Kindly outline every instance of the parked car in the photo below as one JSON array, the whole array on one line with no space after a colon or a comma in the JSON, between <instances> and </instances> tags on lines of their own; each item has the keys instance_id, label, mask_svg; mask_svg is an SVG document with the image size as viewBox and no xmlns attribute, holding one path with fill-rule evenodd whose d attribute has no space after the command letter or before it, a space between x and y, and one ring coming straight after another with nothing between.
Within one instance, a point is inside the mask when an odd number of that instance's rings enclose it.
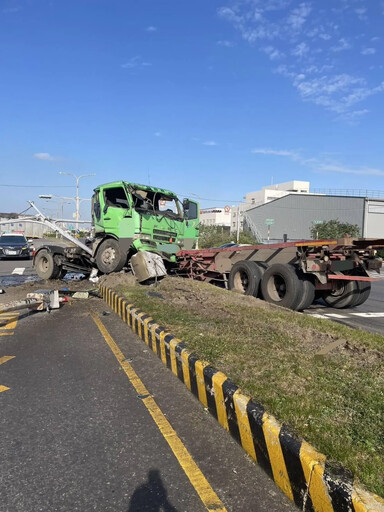
<instances>
[{"instance_id":1,"label":"parked car","mask_svg":"<svg viewBox=\"0 0 384 512\"><path fill-rule=\"evenodd\" d=\"M21 234L15 233L11 233L7 234L2 234L0 237L0 259L12 258L27 259L31 259L31 249L29 244L25 236Z\"/></svg>"}]
</instances>

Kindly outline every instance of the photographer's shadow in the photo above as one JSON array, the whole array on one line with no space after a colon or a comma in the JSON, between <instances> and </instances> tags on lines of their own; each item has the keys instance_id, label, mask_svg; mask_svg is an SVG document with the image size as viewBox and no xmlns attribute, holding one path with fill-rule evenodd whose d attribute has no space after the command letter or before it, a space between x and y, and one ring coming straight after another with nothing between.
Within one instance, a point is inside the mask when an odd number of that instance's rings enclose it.
<instances>
[{"instance_id":1,"label":"photographer's shadow","mask_svg":"<svg viewBox=\"0 0 384 512\"><path fill-rule=\"evenodd\" d=\"M162 511L167 512L177 512L177 509L168 501L167 492L164 486L158 470L150 470L148 473L148 481L135 490L131 498L127 512L158 512Z\"/></svg>"}]
</instances>

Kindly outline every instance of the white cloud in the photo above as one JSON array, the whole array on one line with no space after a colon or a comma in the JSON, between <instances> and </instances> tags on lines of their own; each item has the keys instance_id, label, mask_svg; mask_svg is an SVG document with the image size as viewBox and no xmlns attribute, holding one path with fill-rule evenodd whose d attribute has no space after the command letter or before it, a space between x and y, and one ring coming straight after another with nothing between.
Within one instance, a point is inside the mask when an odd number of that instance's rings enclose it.
<instances>
[{"instance_id":1,"label":"white cloud","mask_svg":"<svg viewBox=\"0 0 384 512\"><path fill-rule=\"evenodd\" d=\"M309 47L306 42L301 42L292 50L291 54L300 58L305 56L309 51Z\"/></svg>"},{"instance_id":2,"label":"white cloud","mask_svg":"<svg viewBox=\"0 0 384 512\"><path fill-rule=\"evenodd\" d=\"M213 141L207 141L202 143L204 144L202 145L209 146L217 146L218 144L217 142Z\"/></svg>"},{"instance_id":3,"label":"white cloud","mask_svg":"<svg viewBox=\"0 0 384 512\"><path fill-rule=\"evenodd\" d=\"M265 148L258 148L250 151L255 154L286 157L298 163L311 169L313 172L336 173L366 176L384 176L384 170L366 167L365 166L358 168L353 168L346 166L334 161L324 161L324 155L320 158L316 158L312 157L308 158L303 156L299 151L289 150L280 150Z\"/></svg>"},{"instance_id":4,"label":"white cloud","mask_svg":"<svg viewBox=\"0 0 384 512\"><path fill-rule=\"evenodd\" d=\"M10 14L18 12L23 8L20 6L16 6L14 7L5 8L1 11L5 14Z\"/></svg>"},{"instance_id":5,"label":"white cloud","mask_svg":"<svg viewBox=\"0 0 384 512\"><path fill-rule=\"evenodd\" d=\"M370 48L363 48L360 53L363 55L374 55L376 53L376 49L372 47L368 47Z\"/></svg>"},{"instance_id":6,"label":"white cloud","mask_svg":"<svg viewBox=\"0 0 384 512\"><path fill-rule=\"evenodd\" d=\"M287 22L291 29L295 31L299 31L306 22L309 15L311 11L311 6L307 3L301 3L298 7L292 10L288 17Z\"/></svg>"},{"instance_id":7,"label":"white cloud","mask_svg":"<svg viewBox=\"0 0 384 512\"><path fill-rule=\"evenodd\" d=\"M123 64L121 64L121 68L126 69L134 69L146 67L151 66L151 63L142 60L141 56L135 56L133 57Z\"/></svg>"},{"instance_id":8,"label":"white cloud","mask_svg":"<svg viewBox=\"0 0 384 512\"><path fill-rule=\"evenodd\" d=\"M146 31L149 32L155 32L157 31L157 27L153 26L148 26L147 28L146 26Z\"/></svg>"},{"instance_id":9,"label":"white cloud","mask_svg":"<svg viewBox=\"0 0 384 512\"><path fill-rule=\"evenodd\" d=\"M287 157L296 160L300 159L300 155L296 152L291 150L278 150L267 148L256 148L251 150L252 154L271 155L276 156Z\"/></svg>"},{"instance_id":10,"label":"white cloud","mask_svg":"<svg viewBox=\"0 0 384 512\"><path fill-rule=\"evenodd\" d=\"M344 38L340 38L342 39L339 39L338 43L330 48L332 52L339 52L348 50L352 48L352 46L350 42L346 39Z\"/></svg>"},{"instance_id":11,"label":"white cloud","mask_svg":"<svg viewBox=\"0 0 384 512\"><path fill-rule=\"evenodd\" d=\"M362 2L355 0L334 0L327 5L323 3L289 0L223 0L227 5L218 9L218 15L232 25L241 35L242 39L266 55L271 62L284 59L284 65L272 70L287 78L303 100L313 103L350 120L358 118L369 111L361 107L356 109L355 105L369 97L382 91L381 86L374 82L371 66L377 64L374 59L364 59L360 56L374 55L376 51L373 43L378 40L376 34L367 23L368 10ZM354 20L354 36L352 40L350 26L350 13L356 16ZM356 45L355 40L365 40L366 44ZM345 51L350 52L350 58L345 59ZM362 25L359 32L358 24Z\"/></svg>"},{"instance_id":12,"label":"white cloud","mask_svg":"<svg viewBox=\"0 0 384 512\"><path fill-rule=\"evenodd\" d=\"M355 175L368 176L384 176L384 170L376 169L372 168L364 167L357 169L352 168L336 164L320 164L317 166L317 170L323 172L327 172L347 174Z\"/></svg>"},{"instance_id":13,"label":"white cloud","mask_svg":"<svg viewBox=\"0 0 384 512\"><path fill-rule=\"evenodd\" d=\"M357 8L354 10L360 20L367 20L367 14L366 16L367 10L368 9L362 7L361 8Z\"/></svg>"},{"instance_id":14,"label":"white cloud","mask_svg":"<svg viewBox=\"0 0 384 512\"><path fill-rule=\"evenodd\" d=\"M47 153L41 152L43 153L36 153L32 156L37 159L47 161L55 161L59 160L59 157L56 157L49 154L51 153Z\"/></svg>"},{"instance_id":15,"label":"white cloud","mask_svg":"<svg viewBox=\"0 0 384 512\"><path fill-rule=\"evenodd\" d=\"M215 43L219 46L221 46L229 48L233 47L236 45L232 42L227 40L219 40Z\"/></svg>"},{"instance_id":16,"label":"white cloud","mask_svg":"<svg viewBox=\"0 0 384 512\"><path fill-rule=\"evenodd\" d=\"M284 58L285 55L276 48L270 45L269 46L263 47L262 50L268 55L271 60L275 60L279 59Z\"/></svg>"}]
</instances>

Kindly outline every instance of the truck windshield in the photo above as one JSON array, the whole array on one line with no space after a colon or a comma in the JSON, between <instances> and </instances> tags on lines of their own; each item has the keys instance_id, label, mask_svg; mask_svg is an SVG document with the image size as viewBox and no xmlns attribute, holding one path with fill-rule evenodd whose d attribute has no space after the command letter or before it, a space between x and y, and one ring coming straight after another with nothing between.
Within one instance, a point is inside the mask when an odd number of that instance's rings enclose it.
<instances>
[{"instance_id":1,"label":"truck windshield","mask_svg":"<svg viewBox=\"0 0 384 512\"><path fill-rule=\"evenodd\" d=\"M177 197L161 194L163 193L139 189L131 189L131 192L133 200L134 208L139 211L144 211L150 214L160 215L182 220L183 218L182 209L179 201Z\"/></svg>"}]
</instances>

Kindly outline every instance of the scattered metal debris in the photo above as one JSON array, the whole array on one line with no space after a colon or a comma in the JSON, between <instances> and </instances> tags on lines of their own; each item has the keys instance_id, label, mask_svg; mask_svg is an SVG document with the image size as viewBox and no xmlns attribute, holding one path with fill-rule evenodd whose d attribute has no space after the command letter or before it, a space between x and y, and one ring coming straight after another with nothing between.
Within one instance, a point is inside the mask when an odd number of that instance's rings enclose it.
<instances>
[{"instance_id":1,"label":"scattered metal debris","mask_svg":"<svg viewBox=\"0 0 384 512\"><path fill-rule=\"evenodd\" d=\"M59 295L57 290L38 290L32 293L28 293L26 299L17 300L4 304L0 305L0 313L2 313L24 309L33 309L39 311L45 310L48 312L52 309L56 309L60 307Z\"/></svg>"}]
</instances>

